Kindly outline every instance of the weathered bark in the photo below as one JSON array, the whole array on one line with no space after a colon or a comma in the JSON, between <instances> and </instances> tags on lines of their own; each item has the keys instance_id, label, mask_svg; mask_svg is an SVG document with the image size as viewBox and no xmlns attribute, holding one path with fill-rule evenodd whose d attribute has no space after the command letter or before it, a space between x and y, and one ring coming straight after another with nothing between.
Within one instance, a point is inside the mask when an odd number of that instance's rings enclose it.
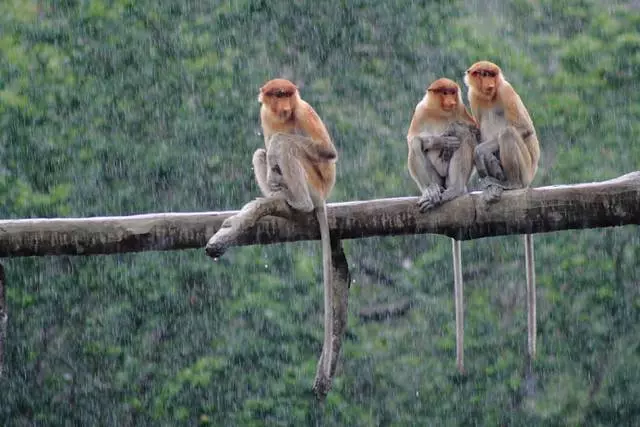
<instances>
[{"instance_id":1,"label":"weathered bark","mask_svg":"<svg viewBox=\"0 0 640 427\"><path fill-rule=\"evenodd\" d=\"M4 354L5 342L7 335L8 313L6 304L5 293L5 275L3 266L0 263L0 378L2 377L4 369Z\"/></svg>"},{"instance_id":2,"label":"weathered bark","mask_svg":"<svg viewBox=\"0 0 640 427\"><path fill-rule=\"evenodd\" d=\"M342 239L394 235L434 233L465 240L498 235L548 232L561 230L606 227L640 223L640 172L634 172L613 180L586 184L555 186L506 191L499 203L485 206L479 192L468 194L424 214L419 213L416 205L417 197L397 198L329 204L327 211L332 236ZM225 220L238 211L221 212L152 214L120 217L0 220L0 257L56 255L83 255L202 248ZM276 243L320 238L315 218L293 222L270 216L261 219L256 226L243 233L236 243L240 245Z\"/></svg>"}]
</instances>

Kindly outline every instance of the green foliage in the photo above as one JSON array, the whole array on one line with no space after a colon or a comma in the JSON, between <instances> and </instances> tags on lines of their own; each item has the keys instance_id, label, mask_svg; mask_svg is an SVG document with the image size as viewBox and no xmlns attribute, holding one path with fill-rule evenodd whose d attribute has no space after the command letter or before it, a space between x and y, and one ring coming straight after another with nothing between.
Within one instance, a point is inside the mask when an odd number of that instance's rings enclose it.
<instances>
[{"instance_id":1,"label":"green foliage","mask_svg":"<svg viewBox=\"0 0 640 427\"><path fill-rule=\"evenodd\" d=\"M6 261L10 319L6 377L0 380L0 424L5 425L492 425L632 425L640 414L640 333L639 238L634 228L553 233L536 236L539 336L539 357L528 374L522 243L517 235L464 242L467 376L455 374L455 345L449 239L427 235L345 241L352 276L348 330L334 387L323 406L315 402L310 391L321 344L322 289L319 247L313 242L234 249L214 264L200 251L85 257L55 257ZM601 3L593 0L382 2L360 0L348 2L91 0L44 2L11 0L0 3L0 209L4 218L110 215L150 212L236 209L258 193L248 160L260 144L257 93L262 82L277 75L293 79L326 122L340 152L334 201L414 195L418 192L406 171L406 132L413 109L431 80L446 75L459 81L468 64L484 58L498 62L531 111L542 143L542 161L534 186L607 179L638 169L640 162L637 77L640 66L640 15L630 2ZM392 303L404 297L413 303L407 315L382 322L363 322L355 313L372 304Z\"/></svg>"}]
</instances>

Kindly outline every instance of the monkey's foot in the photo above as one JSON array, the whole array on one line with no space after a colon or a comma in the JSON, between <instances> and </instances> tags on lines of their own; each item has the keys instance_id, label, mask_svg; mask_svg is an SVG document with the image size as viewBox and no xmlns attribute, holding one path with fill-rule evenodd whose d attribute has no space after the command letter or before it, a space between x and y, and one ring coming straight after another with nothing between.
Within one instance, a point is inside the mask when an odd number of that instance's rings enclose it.
<instances>
[{"instance_id":1,"label":"monkey's foot","mask_svg":"<svg viewBox=\"0 0 640 427\"><path fill-rule=\"evenodd\" d=\"M438 184L432 184L426 188L417 203L419 209L421 213L423 213L438 206L442 203L442 197L443 187Z\"/></svg>"},{"instance_id":2,"label":"monkey's foot","mask_svg":"<svg viewBox=\"0 0 640 427\"><path fill-rule=\"evenodd\" d=\"M440 151L439 158L443 160L445 162L449 162L453 156L453 155L457 149L453 149L446 147Z\"/></svg>"}]
</instances>

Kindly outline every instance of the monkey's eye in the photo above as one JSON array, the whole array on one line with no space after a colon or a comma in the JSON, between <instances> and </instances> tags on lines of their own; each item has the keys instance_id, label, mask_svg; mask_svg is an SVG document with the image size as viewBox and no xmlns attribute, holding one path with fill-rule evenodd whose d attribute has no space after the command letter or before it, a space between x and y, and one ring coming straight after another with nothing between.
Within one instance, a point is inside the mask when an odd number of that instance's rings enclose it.
<instances>
[{"instance_id":1,"label":"monkey's eye","mask_svg":"<svg viewBox=\"0 0 640 427\"><path fill-rule=\"evenodd\" d=\"M273 96L280 98L289 97L293 95L293 93L289 91L279 90L275 92L274 92Z\"/></svg>"}]
</instances>

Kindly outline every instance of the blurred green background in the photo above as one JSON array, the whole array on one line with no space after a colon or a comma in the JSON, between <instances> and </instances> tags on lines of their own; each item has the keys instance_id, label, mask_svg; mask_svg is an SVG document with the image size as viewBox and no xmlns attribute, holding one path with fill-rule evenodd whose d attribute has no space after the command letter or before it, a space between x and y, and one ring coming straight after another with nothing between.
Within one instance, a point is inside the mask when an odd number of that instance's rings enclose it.
<instances>
[{"instance_id":1,"label":"blurred green background","mask_svg":"<svg viewBox=\"0 0 640 427\"><path fill-rule=\"evenodd\" d=\"M85 257L16 258L5 261L10 318L5 377L0 380L0 425L164 426L169 425L522 426L633 426L640 415L640 249L638 227L536 234L539 336L534 388L527 382L524 255L520 236L486 238L463 243L466 306L466 378L456 375L450 239L429 235L362 239L344 242L352 273L348 329L333 389L322 406L309 393L322 340L321 254L318 242L235 248L215 264L200 250ZM250 166L251 153L260 145L257 91L268 78L290 77L326 122L339 150L338 180L330 201L345 201L419 194L406 169L406 132L415 106L432 80L445 75L461 83L465 68L481 58L498 62L535 119L543 155L534 186L604 180L640 169L640 93L640 4L636 1L601 2L584 0L352 1L59 0L55 1L4 0L0 6L0 216L4 218L91 216L237 209L259 193ZM407 315L381 322L365 322L358 317L359 309L407 299L414 303Z\"/></svg>"}]
</instances>

